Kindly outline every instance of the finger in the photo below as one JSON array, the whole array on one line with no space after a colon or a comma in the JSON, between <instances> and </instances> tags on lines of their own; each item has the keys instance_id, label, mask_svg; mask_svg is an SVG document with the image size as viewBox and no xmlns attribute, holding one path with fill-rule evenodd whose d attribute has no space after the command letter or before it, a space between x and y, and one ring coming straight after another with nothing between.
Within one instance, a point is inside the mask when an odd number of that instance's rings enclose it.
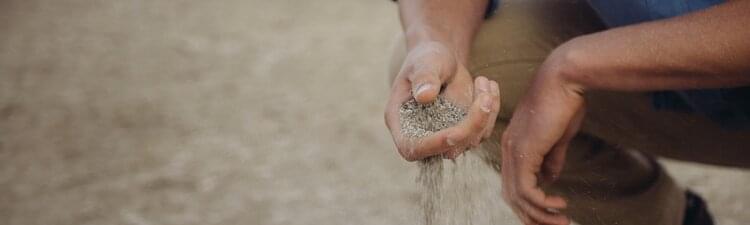
<instances>
[{"instance_id":1,"label":"finger","mask_svg":"<svg viewBox=\"0 0 750 225\"><path fill-rule=\"evenodd\" d=\"M488 120L491 110L487 108L491 106L491 97L486 93L481 93L476 101L474 101L470 107L466 117L456 126L456 132L455 132L449 136L450 140L457 144L459 146L468 146L477 145L481 137Z\"/></svg>"},{"instance_id":2,"label":"finger","mask_svg":"<svg viewBox=\"0 0 750 225\"><path fill-rule=\"evenodd\" d=\"M514 211L513 212L524 225L539 225L539 223L531 218L528 214L524 213L523 211L517 204L513 203L510 208Z\"/></svg>"},{"instance_id":3,"label":"finger","mask_svg":"<svg viewBox=\"0 0 750 225\"><path fill-rule=\"evenodd\" d=\"M491 93L491 86L489 81L486 77L478 76L474 81L474 86L472 98L473 103L477 101L482 101L481 96L486 95L492 96ZM484 124L483 128L478 135L472 135L471 145L474 146L478 145L484 135L486 128L486 124ZM487 103L483 103L480 106L482 110L487 111L491 114L492 106L491 101L488 106Z\"/></svg>"},{"instance_id":4,"label":"finger","mask_svg":"<svg viewBox=\"0 0 750 225\"><path fill-rule=\"evenodd\" d=\"M454 150L460 152L452 154L459 154L463 152L463 147L458 140L466 139L465 132L463 132L456 127L452 127L435 133L425 137L417 139L412 139L401 137L397 144L398 146L400 143L399 149L403 149L404 153L401 154L409 161L412 161L425 158L431 156L443 154L449 151Z\"/></svg>"},{"instance_id":5,"label":"finger","mask_svg":"<svg viewBox=\"0 0 750 225\"><path fill-rule=\"evenodd\" d=\"M474 81L474 91L473 96L474 96L473 100L476 101L480 94L485 93L489 93L490 91L491 86L489 81L486 77L480 76L478 76Z\"/></svg>"},{"instance_id":6,"label":"finger","mask_svg":"<svg viewBox=\"0 0 750 225\"><path fill-rule=\"evenodd\" d=\"M465 147L456 147L446 152L442 155L444 159L449 159L454 160L464 152L466 152L468 149Z\"/></svg>"},{"instance_id":7,"label":"finger","mask_svg":"<svg viewBox=\"0 0 750 225\"><path fill-rule=\"evenodd\" d=\"M481 133L486 125L489 118L489 112L486 108L488 103L491 103L491 98L488 93L481 93L477 101L474 101L470 107L466 117L455 126L435 133L422 139L414 149L413 155L422 156L427 156L441 154L451 150L455 150L447 157L455 158L466 150L468 146L472 145L472 141L476 139L477 136L481 137Z\"/></svg>"},{"instance_id":8,"label":"finger","mask_svg":"<svg viewBox=\"0 0 750 225\"><path fill-rule=\"evenodd\" d=\"M384 116L386 125L391 132L394 138L400 136L400 117L399 110L403 103L411 98L408 82L404 80L395 80L391 89L390 97L386 105L386 108Z\"/></svg>"},{"instance_id":9,"label":"finger","mask_svg":"<svg viewBox=\"0 0 750 225\"><path fill-rule=\"evenodd\" d=\"M496 122L497 116L498 116L501 104L500 99L499 86L497 82L495 81L490 81L490 93L492 97L493 105L492 110L490 114L489 119L485 128L484 134L484 138L489 138L494 130L494 126Z\"/></svg>"},{"instance_id":10,"label":"finger","mask_svg":"<svg viewBox=\"0 0 750 225\"><path fill-rule=\"evenodd\" d=\"M525 214L521 214L519 217L525 225L543 225L541 224L540 224L534 220L529 216Z\"/></svg>"},{"instance_id":11,"label":"finger","mask_svg":"<svg viewBox=\"0 0 750 225\"><path fill-rule=\"evenodd\" d=\"M545 158L542 169L542 174L546 183L551 183L559 179L561 173L564 167L566 154L568 148L572 140L576 135L579 130L585 114L584 107L581 107L569 124L559 142L555 144L549 154Z\"/></svg>"},{"instance_id":12,"label":"finger","mask_svg":"<svg viewBox=\"0 0 750 225\"><path fill-rule=\"evenodd\" d=\"M483 95L490 94L490 90L491 88L489 80L485 77L481 76L478 76L478 77L474 79L474 91L471 96L472 96L472 102L481 101L481 96ZM477 136L472 138L472 145L478 143L484 134L484 130L486 130L486 125L482 132L482 135ZM490 105L490 112L492 107ZM486 107L482 109L488 108L485 106L482 107Z\"/></svg>"},{"instance_id":13,"label":"finger","mask_svg":"<svg viewBox=\"0 0 750 225\"><path fill-rule=\"evenodd\" d=\"M530 215L521 206L522 203L526 202L523 197L522 186L519 180L519 172L523 170L523 163L516 159L520 159L509 155L506 155L511 151L503 150L502 165L502 184L503 188L502 193L503 198L508 205L512 208L514 212L524 224L540 224L536 220L532 219ZM506 129L506 133L503 134L502 140L505 148L512 145L508 144L508 134ZM519 158L524 160L524 156Z\"/></svg>"},{"instance_id":14,"label":"finger","mask_svg":"<svg viewBox=\"0 0 750 225\"><path fill-rule=\"evenodd\" d=\"M476 89L474 84L476 79L472 78L468 70L462 66L456 68L455 75L450 77L443 89L442 92L445 96L446 99L457 104L465 108L469 108L472 102L474 102L476 95L474 95Z\"/></svg>"},{"instance_id":15,"label":"finger","mask_svg":"<svg viewBox=\"0 0 750 225\"><path fill-rule=\"evenodd\" d=\"M520 208L519 203L521 200L515 190L513 174L515 174L514 168L511 166L509 166L510 162L503 161L502 168L502 195L503 199L512 210L522 223L526 225L531 224L537 224Z\"/></svg>"},{"instance_id":16,"label":"finger","mask_svg":"<svg viewBox=\"0 0 750 225\"><path fill-rule=\"evenodd\" d=\"M507 199L508 195L504 194L503 196L506 201L513 212L524 225L532 225L537 223L534 221L525 213L520 208L514 201L508 198Z\"/></svg>"},{"instance_id":17,"label":"finger","mask_svg":"<svg viewBox=\"0 0 750 225\"><path fill-rule=\"evenodd\" d=\"M404 137L401 132L400 115L399 111L403 103L411 99L409 82L404 79L396 79L392 85L390 97L387 103L384 115L385 123L388 128L399 153L407 160L410 161L416 160L412 154L413 149L415 144L414 141Z\"/></svg>"},{"instance_id":18,"label":"finger","mask_svg":"<svg viewBox=\"0 0 750 225\"><path fill-rule=\"evenodd\" d=\"M559 177L562 171L564 166L568 143L560 143L552 148L550 152L545 158L542 169L542 174L543 182L548 184L556 181Z\"/></svg>"},{"instance_id":19,"label":"finger","mask_svg":"<svg viewBox=\"0 0 750 225\"><path fill-rule=\"evenodd\" d=\"M439 131L433 134L418 140L408 140L398 141L402 144L399 148L405 158L414 160L434 155L442 154L450 150L455 150L449 157L454 158L464 152L467 146L471 145L471 141L483 131L489 117L489 112L486 108L486 104L491 103L491 97L486 92L479 95L478 101L474 101L470 107L466 117L454 127ZM398 122L396 117L393 122Z\"/></svg>"},{"instance_id":20,"label":"finger","mask_svg":"<svg viewBox=\"0 0 750 225\"><path fill-rule=\"evenodd\" d=\"M557 196L548 196L540 189L538 184L537 173L540 172L543 160L542 156L537 156L529 154L525 154L524 152L538 152L531 149L525 149L522 151L510 149L512 150L503 149L506 152L502 157L509 157L507 168L513 168L513 173L515 176L512 181L516 189L511 189L517 191L521 198L522 199L528 201L538 208L549 208L558 210L566 208L566 204L565 200ZM518 155L504 155L508 153L513 154L519 153ZM506 144L509 141L504 138L503 140ZM505 169L507 165L503 165L503 169Z\"/></svg>"},{"instance_id":21,"label":"finger","mask_svg":"<svg viewBox=\"0 0 750 225\"><path fill-rule=\"evenodd\" d=\"M416 69L412 73L408 75L408 79L411 84L411 91L413 96L418 102L423 104L433 102L437 97L439 95L444 76L440 75L445 71L441 71L437 67L431 66L421 66Z\"/></svg>"},{"instance_id":22,"label":"finger","mask_svg":"<svg viewBox=\"0 0 750 225\"><path fill-rule=\"evenodd\" d=\"M544 193L538 186L535 181L533 186L526 184L526 182L521 181L521 185L518 190L520 193L522 199L532 204L533 206L541 208L558 210L565 209L567 205L566 201L562 198L558 196L549 196Z\"/></svg>"},{"instance_id":23,"label":"finger","mask_svg":"<svg viewBox=\"0 0 750 225\"><path fill-rule=\"evenodd\" d=\"M524 201L518 201L517 204L523 213L527 215L530 219L539 224L552 225L568 225L570 222L568 218L564 215L559 213L554 213L547 210L536 207Z\"/></svg>"}]
</instances>

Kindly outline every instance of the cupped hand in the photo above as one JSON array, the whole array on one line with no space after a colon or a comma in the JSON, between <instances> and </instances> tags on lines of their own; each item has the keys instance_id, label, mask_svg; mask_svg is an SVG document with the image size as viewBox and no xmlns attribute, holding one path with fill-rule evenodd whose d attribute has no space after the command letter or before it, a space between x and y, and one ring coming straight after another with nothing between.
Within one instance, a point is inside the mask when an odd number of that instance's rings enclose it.
<instances>
[{"instance_id":1,"label":"cupped hand","mask_svg":"<svg viewBox=\"0 0 750 225\"><path fill-rule=\"evenodd\" d=\"M455 158L469 147L476 146L484 138L489 137L492 132L500 106L499 88L497 83L484 77L478 77L472 81L472 77L462 63L457 60L456 55L445 45L438 42L429 42L417 45L409 51L399 73L393 81L390 97L385 110L385 121L400 154L408 161L413 161L436 155L442 155L447 158ZM403 103L412 98L423 104L434 102L438 95L442 95L449 101L467 110L467 116L456 126L436 132L430 135L416 140L402 135L401 130L399 109Z\"/></svg>"},{"instance_id":2,"label":"cupped hand","mask_svg":"<svg viewBox=\"0 0 750 225\"><path fill-rule=\"evenodd\" d=\"M516 107L515 111L509 125L503 135L501 141L503 197L523 223L527 225L547 224L558 225L565 225L570 224L570 220L559 211L567 207L567 202L561 197L548 195L540 188L540 184L554 182L559 176L563 168L567 147L579 129L584 113L584 100L582 95L583 89L579 86L566 81L563 76L561 60L557 60L555 55L551 55L548 59L540 68L529 89Z\"/></svg>"}]
</instances>

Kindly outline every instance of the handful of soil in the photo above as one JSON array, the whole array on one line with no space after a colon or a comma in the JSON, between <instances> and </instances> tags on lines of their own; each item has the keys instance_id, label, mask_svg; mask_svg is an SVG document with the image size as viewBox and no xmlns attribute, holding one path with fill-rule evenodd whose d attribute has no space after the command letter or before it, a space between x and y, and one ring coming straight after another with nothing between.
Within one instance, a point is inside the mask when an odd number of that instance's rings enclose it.
<instances>
[{"instance_id":1,"label":"handful of soil","mask_svg":"<svg viewBox=\"0 0 750 225\"><path fill-rule=\"evenodd\" d=\"M410 138L416 139L428 136L436 132L450 127L455 125L463 119L467 114L465 110L446 100L443 96L439 96L434 102L427 104L420 104L414 99L405 102L399 110L401 129L403 135ZM441 192L440 187L442 182L443 164L441 156L433 156L422 160L419 163L420 171L416 181L421 184L422 192L420 203L424 211L424 224L429 225L434 225L438 214L438 202L441 197Z\"/></svg>"},{"instance_id":2,"label":"handful of soil","mask_svg":"<svg viewBox=\"0 0 750 225\"><path fill-rule=\"evenodd\" d=\"M432 156L418 162L419 172L416 181L420 186L421 192L420 205L423 211L422 225L453 225L462 224L483 225L498 224L501 220L500 216L502 211L508 211L501 202L499 184L499 178L492 166L486 163L486 155L476 151L469 151L450 163L444 163L441 156ZM416 140L455 125L465 118L467 114L466 110L446 100L443 96L439 96L434 102L427 104L421 104L412 99L404 103L399 110L400 115L401 131L404 136ZM445 167L449 168L450 173L445 173Z\"/></svg>"},{"instance_id":3,"label":"handful of soil","mask_svg":"<svg viewBox=\"0 0 750 225\"><path fill-rule=\"evenodd\" d=\"M465 110L446 100L443 96L439 96L434 102L427 104L420 104L414 99L409 100L403 104L399 111L400 115L401 130L403 135L412 138L421 138L436 132L450 127L455 125L463 119L467 114Z\"/></svg>"}]
</instances>

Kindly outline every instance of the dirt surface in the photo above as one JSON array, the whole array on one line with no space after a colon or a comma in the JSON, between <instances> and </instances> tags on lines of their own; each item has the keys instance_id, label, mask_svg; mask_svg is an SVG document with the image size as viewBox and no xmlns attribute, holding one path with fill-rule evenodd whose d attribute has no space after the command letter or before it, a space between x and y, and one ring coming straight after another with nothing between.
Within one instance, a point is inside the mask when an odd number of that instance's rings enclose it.
<instances>
[{"instance_id":1,"label":"dirt surface","mask_svg":"<svg viewBox=\"0 0 750 225\"><path fill-rule=\"evenodd\" d=\"M418 196L414 179L417 167L399 158L382 123L382 111L387 91L386 73L391 41L399 29L394 5L385 0L336 1L332 0L301 1L263 0L180 1L0 0L0 224L17 225L84 224L285 224L413 224ZM680 181L705 195L722 225L745 224L750 220L750 172L688 164L670 163L668 167Z\"/></svg>"}]
</instances>

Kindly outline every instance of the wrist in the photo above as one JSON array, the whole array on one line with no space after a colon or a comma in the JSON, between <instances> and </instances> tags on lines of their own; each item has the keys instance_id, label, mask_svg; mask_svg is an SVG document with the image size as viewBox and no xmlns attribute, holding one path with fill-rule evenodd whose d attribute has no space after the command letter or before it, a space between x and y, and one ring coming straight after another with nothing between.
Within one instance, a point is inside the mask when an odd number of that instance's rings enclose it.
<instances>
[{"instance_id":1,"label":"wrist","mask_svg":"<svg viewBox=\"0 0 750 225\"><path fill-rule=\"evenodd\" d=\"M555 49L548 57L540 69L540 76L544 76L544 79L554 80L554 83L563 87L567 90L581 94L588 88L587 84L591 82L592 77L589 72L586 72L586 64L589 60L587 54L580 48L575 47L575 44L572 40Z\"/></svg>"},{"instance_id":2,"label":"wrist","mask_svg":"<svg viewBox=\"0 0 750 225\"><path fill-rule=\"evenodd\" d=\"M438 44L447 49L451 52L458 62L465 65L468 61L468 51L469 45L459 43L447 32L442 32L429 27L416 25L407 28L405 32L407 44L407 51L411 51L415 47L426 44Z\"/></svg>"}]
</instances>

